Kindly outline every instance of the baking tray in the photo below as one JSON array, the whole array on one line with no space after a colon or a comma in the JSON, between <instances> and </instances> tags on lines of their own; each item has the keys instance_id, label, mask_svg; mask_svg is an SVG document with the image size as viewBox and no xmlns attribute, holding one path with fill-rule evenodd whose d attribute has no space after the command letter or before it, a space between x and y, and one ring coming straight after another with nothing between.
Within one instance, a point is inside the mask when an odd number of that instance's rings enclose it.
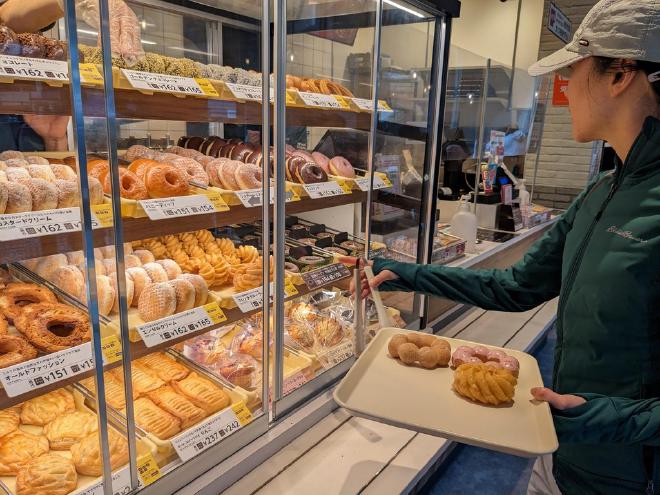
<instances>
[{"instance_id":1,"label":"baking tray","mask_svg":"<svg viewBox=\"0 0 660 495\"><path fill-rule=\"evenodd\" d=\"M520 361L520 375L515 391L513 404L496 407L480 405L459 396L451 389L455 371L447 367L429 370L413 366L407 366L388 355L387 344L394 334L413 332L394 328L384 328L373 339L334 392L335 402L358 416L476 446L524 457L533 457L554 452L559 447L548 403L531 400L530 391L531 387L544 386L536 360L528 354L510 349L501 349ZM453 350L462 345L476 345L471 342L447 338Z\"/></svg>"}]
</instances>

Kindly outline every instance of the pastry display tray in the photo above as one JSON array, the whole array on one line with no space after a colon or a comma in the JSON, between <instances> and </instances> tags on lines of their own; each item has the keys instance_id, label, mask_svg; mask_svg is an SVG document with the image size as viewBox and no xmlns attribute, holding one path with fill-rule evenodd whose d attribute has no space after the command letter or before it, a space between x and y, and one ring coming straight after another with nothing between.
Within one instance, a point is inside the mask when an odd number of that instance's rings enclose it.
<instances>
[{"instance_id":1,"label":"pastry display tray","mask_svg":"<svg viewBox=\"0 0 660 495\"><path fill-rule=\"evenodd\" d=\"M407 366L388 355L388 342L393 335L411 331L384 327L371 342L335 390L334 397L338 404L358 416L476 446L524 457L533 457L554 452L558 445L549 405L532 399L529 389L543 385L537 362L531 355L510 349L501 349L520 361L520 372L513 403L497 407L480 405L459 396L452 389L454 372L449 366L430 370L414 366ZM476 344L462 340L447 338L453 351L459 346ZM491 345L487 348L500 349Z\"/></svg>"}]
</instances>

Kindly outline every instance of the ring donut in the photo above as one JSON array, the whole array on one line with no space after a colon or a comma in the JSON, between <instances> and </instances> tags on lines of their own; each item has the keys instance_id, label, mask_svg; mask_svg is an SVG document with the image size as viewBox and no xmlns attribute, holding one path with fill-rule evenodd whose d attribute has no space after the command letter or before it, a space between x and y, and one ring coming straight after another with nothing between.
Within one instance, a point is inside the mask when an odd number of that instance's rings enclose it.
<instances>
[{"instance_id":1,"label":"ring donut","mask_svg":"<svg viewBox=\"0 0 660 495\"><path fill-rule=\"evenodd\" d=\"M37 356L37 351L27 340L22 337L13 335L0 335L0 368L4 368L18 364L33 359Z\"/></svg>"},{"instance_id":2,"label":"ring donut","mask_svg":"<svg viewBox=\"0 0 660 495\"><path fill-rule=\"evenodd\" d=\"M322 168L326 173L330 173L329 164L330 160L327 156L322 153L315 151L316 152L312 152L312 157L314 162Z\"/></svg>"},{"instance_id":3,"label":"ring donut","mask_svg":"<svg viewBox=\"0 0 660 495\"><path fill-rule=\"evenodd\" d=\"M119 168L119 175L120 197L128 199L137 200L147 199L149 196L146 188L143 182L139 179L137 175L129 170L124 168ZM106 174L104 185L104 190L107 194L111 194L111 178L110 174Z\"/></svg>"},{"instance_id":4,"label":"ring donut","mask_svg":"<svg viewBox=\"0 0 660 495\"><path fill-rule=\"evenodd\" d=\"M209 179L208 175L201 164L195 160L190 158L180 157L169 163L173 166L186 174L188 181L193 181L204 186L209 186Z\"/></svg>"},{"instance_id":5,"label":"ring donut","mask_svg":"<svg viewBox=\"0 0 660 495\"><path fill-rule=\"evenodd\" d=\"M38 303L56 303L57 299L51 291L35 284L25 283L9 283L0 296L0 309L7 319L12 322L19 317L26 307Z\"/></svg>"},{"instance_id":6,"label":"ring donut","mask_svg":"<svg viewBox=\"0 0 660 495\"><path fill-rule=\"evenodd\" d=\"M330 173L333 175L348 178L355 178L356 175L353 167L348 160L341 156L335 156L330 160L329 165Z\"/></svg>"},{"instance_id":7,"label":"ring donut","mask_svg":"<svg viewBox=\"0 0 660 495\"><path fill-rule=\"evenodd\" d=\"M90 340L90 326L88 317L80 311L68 305L56 303L38 303L27 306L15 321L16 329L23 334L32 345L43 352L49 353L67 349L81 344Z\"/></svg>"},{"instance_id":8,"label":"ring donut","mask_svg":"<svg viewBox=\"0 0 660 495\"><path fill-rule=\"evenodd\" d=\"M143 158L135 160L129 165L128 170L134 173L138 178L144 182L146 173L151 167L156 166L161 164L154 160Z\"/></svg>"},{"instance_id":9,"label":"ring donut","mask_svg":"<svg viewBox=\"0 0 660 495\"><path fill-rule=\"evenodd\" d=\"M241 189L255 189L261 187L261 169L257 166L253 164L239 163L234 170L234 175L237 182Z\"/></svg>"},{"instance_id":10,"label":"ring donut","mask_svg":"<svg viewBox=\"0 0 660 495\"><path fill-rule=\"evenodd\" d=\"M162 198L186 195L189 191L190 187L188 183L186 174L175 167L163 164L149 168L146 174L145 183L148 193L151 198Z\"/></svg>"},{"instance_id":11,"label":"ring donut","mask_svg":"<svg viewBox=\"0 0 660 495\"><path fill-rule=\"evenodd\" d=\"M295 173L296 177L300 183L305 184L310 184L314 183L325 182L328 180L328 176L324 170L319 166L314 163L307 162L301 166L298 166Z\"/></svg>"},{"instance_id":12,"label":"ring donut","mask_svg":"<svg viewBox=\"0 0 660 495\"><path fill-rule=\"evenodd\" d=\"M107 160L96 159L88 161L87 166L87 171L88 175L94 177L98 179L101 174L105 174L109 169L109 164Z\"/></svg>"}]
</instances>

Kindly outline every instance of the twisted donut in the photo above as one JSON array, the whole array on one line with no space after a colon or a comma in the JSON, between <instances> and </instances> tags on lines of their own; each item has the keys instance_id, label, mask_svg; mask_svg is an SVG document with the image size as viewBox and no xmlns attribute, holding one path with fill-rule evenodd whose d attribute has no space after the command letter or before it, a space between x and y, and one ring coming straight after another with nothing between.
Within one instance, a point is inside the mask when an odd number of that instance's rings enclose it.
<instances>
[{"instance_id":1,"label":"twisted donut","mask_svg":"<svg viewBox=\"0 0 660 495\"><path fill-rule=\"evenodd\" d=\"M453 388L459 394L471 400L485 404L494 405L498 405L512 401L514 396L517 380L513 374L503 369L498 369L485 364L462 364L456 370L454 376Z\"/></svg>"},{"instance_id":2,"label":"twisted donut","mask_svg":"<svg viewBox=\"0 0 660 495\"><path fill-rule=\"evenodd\" d=\"M247 245L241 245L236 251L237 256L241 259L241 262L246 263L251 263L255 261L259 257L259 253L257 249L253 246Z\"/></svg>"},{"instance_id":3,"label":"twisted donut","mask_svg":"<svg viewBox=\"0 0 660 495\"><path fill-rule=\"evenodd\" d=\"M209 287L214 285L215 281L215 271L213 267L206 260L200 259L190 259L187 265L187 272L193 274L197 274L203 277Z\"/></svg>"}]
</instances>

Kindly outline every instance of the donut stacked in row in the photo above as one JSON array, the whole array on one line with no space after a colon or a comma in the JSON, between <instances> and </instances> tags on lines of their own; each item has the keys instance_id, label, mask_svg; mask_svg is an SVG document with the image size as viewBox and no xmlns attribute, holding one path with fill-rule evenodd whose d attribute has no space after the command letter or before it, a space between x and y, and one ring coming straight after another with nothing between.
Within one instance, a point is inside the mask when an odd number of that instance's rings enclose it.
<instances>
[{"instance_id":1,"label":"donut stacked in row","mask_svg":"<svg viewBox=\"0 0 660 495\"><path fill-rule=\"evenodd\" d=\"M63 61L67 61L67 46L65 42L45 37L39 33L23 33L17 34L12 29L5 25L0 25L0 54L36 58L40 58Z\"/></svg>"},{"instance_id":2,"label":"donut stacked in row","mask_svg":"<svg viewBox=\"0 0 660 495\"><path fill-rule=\"evenodd\" d=\"M287 89L295 89L301 91L306 92L353 97L353 93L341 84L332 81L328 79L323 79L303 78L291 75L286 75L286 85Z\"/></svg>"},{"instance_id":3,"label":"donut stacked in row","mask_svg":"<svg viewBox=\"0 0 660 495\"><path fill-rule=\"evenodd\" d=\"M80 201L78 189L78 177L74 169L64 163L52 163L48 159L38 156L27 156L19 151L5 151L0 154L0 214L20 213L78 206ZM91 204L98 204L103 202L103 193L100 183L93 178L89 183Z\"/></svg>"}]
</instances>

